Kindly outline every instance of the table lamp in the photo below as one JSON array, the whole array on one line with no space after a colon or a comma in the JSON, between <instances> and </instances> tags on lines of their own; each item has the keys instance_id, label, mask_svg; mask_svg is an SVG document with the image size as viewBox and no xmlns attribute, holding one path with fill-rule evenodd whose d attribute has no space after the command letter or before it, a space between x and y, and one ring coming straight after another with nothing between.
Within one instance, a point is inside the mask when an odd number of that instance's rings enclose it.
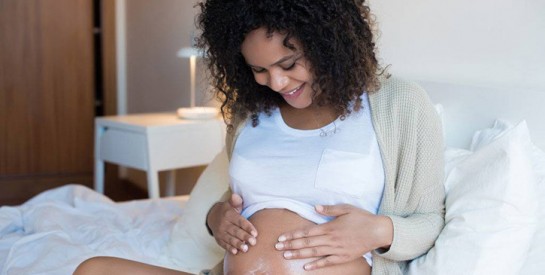
<instances>
[{"instance_id":1,"label":"table lamp","mask_svg":"<svg viewBox=\"0 0 545 275\"><path fill-rule=\"evenodd\" d=\"M178 117L186 119L205 119L212 118L217 116L218 112L217 108L211 107L196 107L195 101L196 77L196 61L197 57L203 57L205 52L194 47L184 47L177 52L177 56L181 58L189 58L190 62L190 108L178 108L177 113Z\"/></svg>"}]
</instances>

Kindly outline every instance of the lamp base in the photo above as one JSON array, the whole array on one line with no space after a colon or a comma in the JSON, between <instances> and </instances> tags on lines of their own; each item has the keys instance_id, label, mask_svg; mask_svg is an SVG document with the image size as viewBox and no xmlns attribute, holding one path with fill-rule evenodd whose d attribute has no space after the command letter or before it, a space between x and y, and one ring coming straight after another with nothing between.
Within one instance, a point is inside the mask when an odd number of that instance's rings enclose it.
<instances>
[{"instance_id":1,"label":"lamp base","mask_svg":"<svg viewBox=\"0 0 545 275\"><path fill-rule=\"evenodd\" d=\"M177 111L177 115L179 118L186 119L192 119L196 120L211 119L217 117L219 112L217 108L211 107L191 107L189 108L178 108Z\"/></svg>"}]
</instances>

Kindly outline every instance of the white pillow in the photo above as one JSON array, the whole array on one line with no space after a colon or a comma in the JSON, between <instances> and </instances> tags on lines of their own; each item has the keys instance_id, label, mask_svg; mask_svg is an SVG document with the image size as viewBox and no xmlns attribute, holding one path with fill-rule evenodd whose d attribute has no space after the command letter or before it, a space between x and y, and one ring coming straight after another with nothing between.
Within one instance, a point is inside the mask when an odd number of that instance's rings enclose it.
<instances>
[{"instance_id":1,"label":"white pillow","mask_svg":"<svg viewBox=\"0 0 545 275\"><path fill-rule=\"evenodd\" d=\"M445 113L444 108L442 104L438 103L439 104L435 104L434 107L440 119L442 126L443 139L446 140L446 127L444 117L445 116L444 113Z\"/></svg>"},{"instance_id":2,"label":"white pillow","mask_svg":"<svg viewBox=\"0 0 545 275\"><path fill-rule=\"evenodd\" d=\"M517 274L524 263L536 226L537 197L535 191L535 179L530 160L531 143L525 121L513 128L506 131L487 145L483 145L475 152L457 149L447 151L446 179L445 183L446 195L446 224L435 243L434 247L425 255L412 261L409 265L408 274Z\"/></svg>"},{"instance_id":3,"label":"white pillow","mask_svg":"<svg viewBox=\"0 0 545 275\"><path fill-rule=\"evenodd\" d=\"M520 274L545 274L545 261L542 260L545 258L545 152L534 145L532 145L531 154L532 166L536 176L538 204L538 223L536 231L533 237L527 257ZM482 146L483 146L497 138L514 126L505 121L497 120L492 128L487 129L477 132L473 138L471 149L475 150Z\"/></svg>"},{"instance_id":4,"label":"white pillow","mask_svg":"<svg viewBox=\"0 0 545 275\"><path fill-rule=\"evenodd\" d=\"M228 160L225 147L208 166L203 172L191 193L190 198L185 206L182 217L177 220L172 231L166 253L170 261L183 271L197 274L204 269L210 269L220 262L224 255L224 251L207 232L205 225L207 212L214 203L225 193L228 188Z\"/></svg>"},{"instance_id":5,"label":"white pillow","mask_svg":"<svg viewBox=\"0 0 545 275\"><path fill-rule=\"evenodd\" d=\"M533 167L536 175L537 183L537 192L539 200L538 221L538 226L533 238L525 263L519 274L545 274L545 196L545 152L537 147L534 146L532 151Z\"/></svg>"},{"instance_id":6,"label":"white pillow","mask_svg":"<svg viewBox=\"0 0 545 275\"><path fill-rule=\"evenodd\" d=\"M476 151L480 148L485 146L491 143L496 139L509 132L510 129L514 128L514 125L506 121L502 120L496 120L491 128L488 128L477 131L474 133L470 147L470 151ZM530 146L527 143L526 146ZM524 121L520 123L525 123Z\"/></svg>"}]
</instances>

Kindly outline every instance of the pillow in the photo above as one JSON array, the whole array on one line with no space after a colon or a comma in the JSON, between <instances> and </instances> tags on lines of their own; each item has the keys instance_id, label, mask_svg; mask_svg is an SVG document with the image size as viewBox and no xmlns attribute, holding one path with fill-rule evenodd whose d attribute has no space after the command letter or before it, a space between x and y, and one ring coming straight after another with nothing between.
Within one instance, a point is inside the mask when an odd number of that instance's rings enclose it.
<instances>
[{"instance_id":1,"label":"pillow","mask_svg":"<svg viewBox=\"0 0 545 275\"><path fill-rule=\"evenodd\" d=\"M520 274L545 274L545 261L542 260L545 258L545 152L532 144L531 153L532 166L536 176L538 204L538 223L536 231L532 239L527 257ZM499 120L495 122L494 127L480 131L473 137L472 150L475 150L500 136L506 131L514 126L507 122Z\"/></svg>"},{"instance_id":2,"label":"pillow","mask_svg":"<svg viewBox=\"0 0 545 275\"><path fill-rule=\"evenodd\" d=\"M486 146L483 142L475 152L457 149L448 149L446 153L446 178L445 182L446 198L446 225L438 237L433 248L426 254L412 261L408 267L408 274L517 274L524 263L536 226L537 197L535 191L535 179L530 159L531 143L525 121L497 136Z\"/></svg>"},{"instance_id":3,"label":"pillow","mask_svg":"<svg viewBox=\"0 0 545 275\"><path fill-rule=\"evenodd\" d=\"M534 145L532 152L533 166L536 175L537 183L537 192L539 200L538 221L538 226L535 233L524 265L519 274L545 274L545 255L545 152Z\"/></svg>"},{"instance_id":4,"label":"pillow","mask_svg":"<svg viewBox=\"0 0 545 275\"><path fill-rule=\"evenodd\" d=\"M443 105L438 103L439 104L435 104L434 107L440 119L442 126L443 139L446 140L446 130L444 116L445 116L444 113L445 113Z\"/></svg>"},{"instance_id":5,"label":"pillow","mask_svg":"<svg viewBox=\"0 0 545 275\"><path fill-rule=\"evenodd\" d=\"M204 269L210 269L220 262L224 255L224 251L208 233L205 226L207 212L214 203L227 191L229 182L228 173L228 160L225 147L207 167L199 178L194 188L190 194L190 198L184 208L183 215L176 221L172 231L166 253L170 261L183 271L197 274Z\"/></svg>"},{"instance_id":6,"label":"pillow","mask_svg":"<svg viewBox=\"0 0 545 275\"><path fill-rule=\"evenodd\" d=\"M485 146L491 143L498 138L504 134L508 133L510 129L514 128L514 125L506 121L502 120L496 120L491 128L487 128L476 132L473 136L470 148L471 151L476 151L480 148ZM524 121L520 123L525 123Z\"/></svg>"}]
</instances>

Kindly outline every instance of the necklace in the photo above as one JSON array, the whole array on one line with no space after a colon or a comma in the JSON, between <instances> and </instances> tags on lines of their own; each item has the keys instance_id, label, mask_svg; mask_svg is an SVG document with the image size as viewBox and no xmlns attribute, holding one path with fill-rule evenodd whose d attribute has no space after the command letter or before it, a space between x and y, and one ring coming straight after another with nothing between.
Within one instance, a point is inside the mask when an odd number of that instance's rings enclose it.
<instances>
[{"instance_id":1,"label":"necklace","mask_svg":"<svg viewBox=\"0 0 545 275\"><path fill-rule=\"evenodd\" d=\"M320 123L318 121L317 116L320 116L318 115L314 115L312 116L316 125L316 127L318 127L320 131L320 136L323 137L331 136L337 133L339 130L337 127L336 123L336 119L333 120L333 129L323 129L330 125L328 124L322 127L320 127ZM328 113L328 119L331 120L332 120L331 114Z\"/></svg>"}]
</instances>

